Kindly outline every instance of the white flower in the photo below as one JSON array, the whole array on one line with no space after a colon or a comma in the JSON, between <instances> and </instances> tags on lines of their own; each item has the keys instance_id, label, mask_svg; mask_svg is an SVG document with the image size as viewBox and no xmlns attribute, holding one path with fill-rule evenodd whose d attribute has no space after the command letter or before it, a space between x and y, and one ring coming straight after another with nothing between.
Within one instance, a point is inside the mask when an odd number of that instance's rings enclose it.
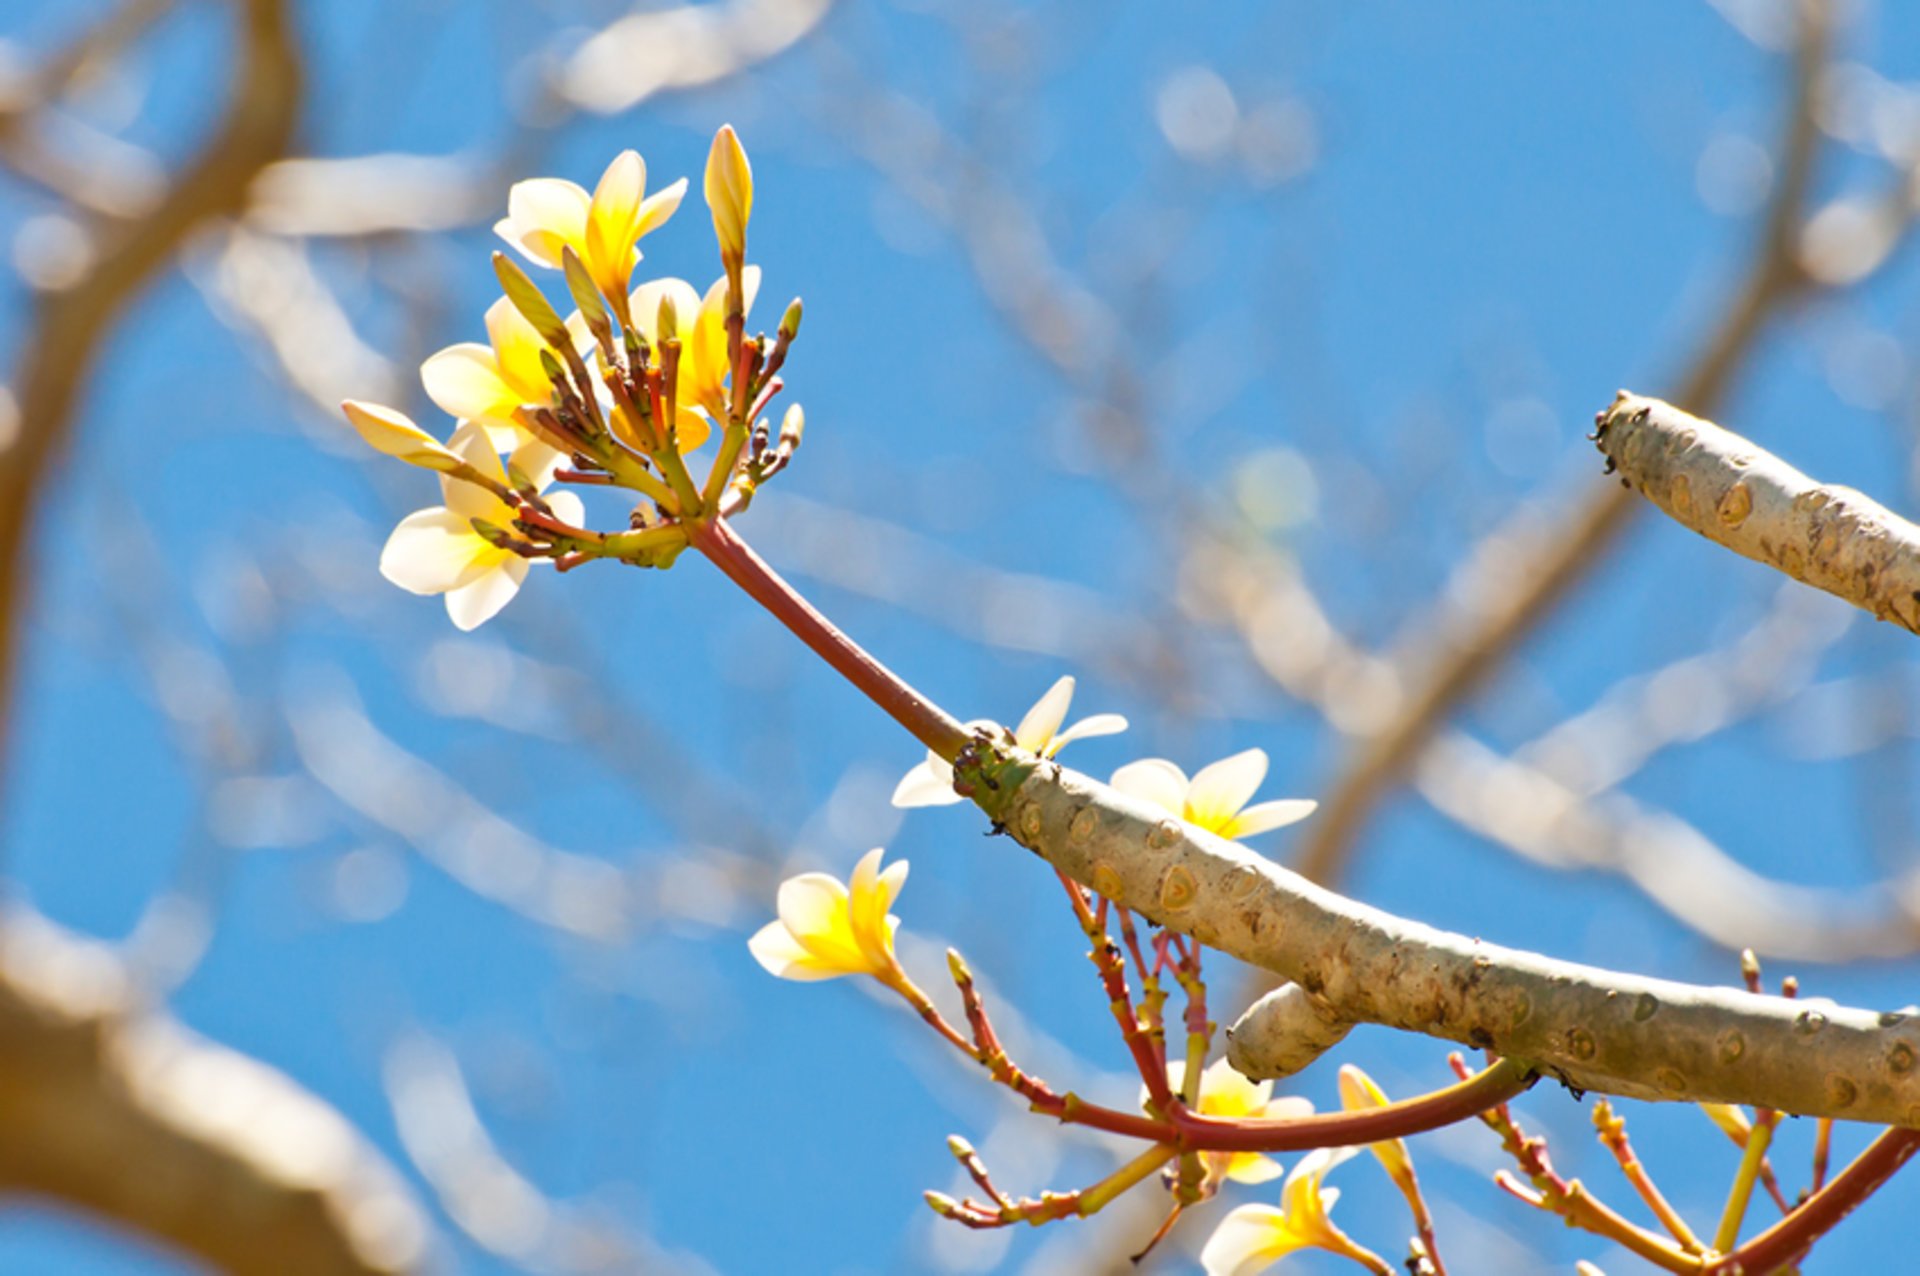
<instances>
[{"instance_id":1,"label":"white flower","mask_svg":"<svg viewBox=\"0 0 1920 1276\"><path fill-rule=\"evenodd\" d=\"M1041 758L1052 758L1072 740L1116 734L1127 729L1127 720L1118 714L1097 714L1061 731L1075 688L1075 680L1071 675L1060 678L1030 709L1011 733L991 722L976 722L969 726L996 728L1017 747ZM905 774L892 796L892 805L903 808L955 804L962 799L953 789L953 766L930 752L926 761Z\"/></svg>"},{"instance_id":2,"label":"white flower","mask_svg":"<svg viewBox=\"0 0 1920 1276\"><path fill-rule=\"evenodd\" d=\"M1330 1221L1329 1212L1339 1197L1338 1189L1322 1189L1322 1178L1333 1168L1354 1155L1355 1148L1319 1149L1305 1155L1286 1178L1280 1207L1253 1204L1236 1207L1221 1222L1202 1250L1201 1261L1208 1276L1254 1276L1286 1255L1305 1248L1319 1248L1364 1262L1371 1258L1377 1270L1385 1267L1378 1258L1359 1246Z\"/></svg>"},{"instance_id":3,"label":"white flower","mask_svg":"<svg viewBox=\"0 0 1920 1276\"><path fill-rule=\"evenodd\" d=\"M1131 763L1113 773L1111 787L1158 806L1189 823L1234 841L1289 825L1307 817L1318 807L1313 799L1284 799L1246 805L1265 778L1269 763L1264 751L1256 747L1211 764L1190 779L1171 761L1154 758Z\"/></svg>"}]
</instances>

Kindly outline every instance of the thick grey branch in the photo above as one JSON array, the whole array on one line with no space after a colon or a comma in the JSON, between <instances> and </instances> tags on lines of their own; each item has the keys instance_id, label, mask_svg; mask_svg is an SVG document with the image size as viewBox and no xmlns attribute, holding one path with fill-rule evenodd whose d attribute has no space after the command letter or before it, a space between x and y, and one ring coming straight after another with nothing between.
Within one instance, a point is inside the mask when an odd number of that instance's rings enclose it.
<instances>
[{"instance_id":1,"label":"thick grey branch","mask_svg":"<svg viewBox=\"0 0 1920 1276\"><path fill-rule=\"evenodd\" d=\"M1575 1087L1640 1098L1753 1104L1786 1112L1920 1127L1920 1012L1876 1012L1671 982L1562 962L1433 929L1348 900L1238 846L1054 763L1023 759L981 779L980 803L1015 839L1070 876L1126 907L1301 986L1338 1017L1433 1035L1525 1061ZM1274 1063L1237 1051L1243 1066L1257 1074L1278 1071Z\"/></svg>"},{"instance_id":2,"label":"thick grey branch","mask_svg":"<svg viewBox=\"0 0 1920 1276\"><path fill-rule=\"evenodd\" d=\"M1916 633L1920 633L1920 528L1852 488L1819 483L1741 436L1661 401L1621 391L1613 406L1597 416L1596 443L1627 483L1669 516L1711 540Z\"/></svg>"},{"instance_id":3,"label":"thick grey branch","mask_svg":"<svg viewBox=\"0 0 1920 1276\"><path fill-rule=\"evenodd\" d=\"M427 1255L428 1225L400 1178L339 1114L278 1071L197 1036L144 1006L120 959L103 946L71 937L34 914L16 909L0 919L0 1190L40 1193L98 1213L174 1245L225 1272L279 1276L372 1276L418 1270Z\"/></svg>"}]
</instances>

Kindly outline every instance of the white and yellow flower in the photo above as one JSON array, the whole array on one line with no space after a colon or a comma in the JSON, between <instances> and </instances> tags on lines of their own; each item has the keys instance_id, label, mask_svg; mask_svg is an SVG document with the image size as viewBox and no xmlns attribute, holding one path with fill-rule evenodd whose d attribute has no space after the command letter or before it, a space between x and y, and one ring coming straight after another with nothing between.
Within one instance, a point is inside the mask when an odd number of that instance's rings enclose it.
<instances>
[{"instance_id":1,"label":"white and yellow flower","mask_svg":"<svg viewBox=\"0 0 1920 1276\"><path fill-rule=\"evenodd\" d=\"M474 529L472 520L479 519L503 529L510 529L516 512L489 489L442 474L443 506L418 511L402 521L390 536L381 555L380 570L392 583L419 595L444 594L448 612L456 627L470 631L496 614L517 592L529 571L529 560L493 544ZM481 473L505 483L507 477L485 429L477 422L462 423L449 442L449 451ZM539 442L527 442L512 457L514 468L544 489L561 457L555 450ZM562 490L547 497L557 519L579 526L585 515L577 495Z\"/></svg>"},{"instance_id":2,"label":"white and yellow flower","mask_svg":"<svg viewBox=\"0 0 1920 1276\"><path fill-rule=\"evenodd\" d=\"M1297 1096L1272 1097L1273 1081L1255 1082L1235 1071L1223 1057L1202 1070L1195 1110L1202 1115L1227 1119L1268 1118L1294 1118L1312 1115L1311 1101ZM1282 1174L1281 1164L1265 1153L1240 1151L1209 1151L1201 1154L1210 1188L1225 1180L1254 1184L1270 1181ZM1183 1059L1168 1062L1168 1085L1175 1095L1181 1094L1186 1069ZM1146 1098L1143 1086L1142 1106Z\"/></svg>"},{"instance_id":3,"label":"white and yellow flower","mask_svg":"<svg viewBox=\"0 0 1920 1276\"><path fill-rule=\"evenodd\" d=\"M1127 720L1119 714L1098 714L1084 719L1065 730L1061 729L1075 690L1075 680L1071 675L1060 678L1029 710L1008 737L1015 746L1038 757L1051 758L1073 740L1117 734L1127 729ZM905 808L953 804L963 800L953 789L953 766L929 751L927 760L907 773L898 784L892 798L893 806ZM991 721L968 725L996 727Z\"/></svg>"},{"instance_id":4,"label":"white and yellow flower","mask_svg":"<svg viewBox=\"0 0 1920 1276\"><path fill-rule=\"evenodd\" d=\"M1329 1212L1339 1197L1339 1191L1321 1186L1326 1173L1355 1154L1352 1148L1314 1150L1302 1158L1285 1180L1280 1207L1252 1204L1237 1207L1224 1218L1202 1250L1201 1261L1208 1276L1254 1276L1288 1254L1304 1249L1317 1248L1352 1258L1375 1271L1391 1271L1382 1260L1360 1246L1330 1221Z\"/></svg>"},{"instance_id":5,"label":"white and yellow flower","mask_svg":"<svg viewBox=\"0 0 1920 1276\"><path fill-rule=\"evenodd\" d=\"M872 975L893 987L904 980L893 948L898 919L887 912L907 878L908 862L899 861L881 870L882 849L876 847L858 862L848 885L823 872L804 873L782 882L777 895L778 919L762 928L749 941L750 952L765 969L780 978L814 981L859 974Z\"/></svg>"},{"instance_id":6,"label":"white and yellow flower","mask_svg":"<svg viewBox=\"0 0 1920 1276\"><path fill-rule=\"evenodd\" d=\"M553 178L531 179L514 184L509 193L508 217L497 223L494 231L533 262L553 268L561 268L563 247L573 248L602 294L615 299L627 290L633 267L640 258L637 241L664 223L678 207L688 184L683 178L651 196L645 195L646 167L640 155L626 149L609 164L591 196L575 182Z\"/></svg>"},{"instance_id":7,"label":"white and yellow flower","mask_svg":"<svg viewBox=\"0 0 1920 1276\"><path fill-rule=\"evenodd\" d=\"M414 465L446 473L465 464L461 458L399 411L373 403L348 400L341 404L343 412L364 441L376 450Z\"/></svg>"},{"instance_id":8,"label":"white and yellow flower","mask_svg":"<svg viewBox=\"0 0 1920 1276\"><path fill-rule=\"evenodd\" d=\"M1339 1069L1338 1084L1343 1109L1348 1112L1361 1112L1388 1106L1389 1100L1377 1084L1358 1065L1346 1064ZM1367 1145L1395 1183L1404 1189L1414 1179L1410 1154L1404 1139L1394 1138Z\"/></svg>"},{"instance_id":9,"label":"white and yellow flower","mask_svg":"<svg viewBox=\"0 0 1920 1276\"><path fill-rule=\"evenodd\" d=\"M513 420L514 410L524 404L547 404L554 394L539 357L546 344L530 322L504 297L491 304L485 318L490 344L458 343L433 354L421 367L421 378L428 395L439 407L457 419L481 424L495 448L513 450L532 437ZM567 325L585 339L585 330L576 314Z\"/></svg>"},{"instance_id":10,"label":"white and yellow flower","mask_svg":"<svg viewBox=\"0 0 1920 1276\"><path fill-rule=\"evenodd\" d=\"M1266 777L1269 764L1266 752L1255 747L1212 764L1189 779L1177 765L1164 759L1148 758L1119 768L1109 781L1113 788L1161 807L1182 820L1234 841L1289 825L1311 815L1318 803L1308 799L1282 799L1247 805Z\"/></svg>"}]
</instances>

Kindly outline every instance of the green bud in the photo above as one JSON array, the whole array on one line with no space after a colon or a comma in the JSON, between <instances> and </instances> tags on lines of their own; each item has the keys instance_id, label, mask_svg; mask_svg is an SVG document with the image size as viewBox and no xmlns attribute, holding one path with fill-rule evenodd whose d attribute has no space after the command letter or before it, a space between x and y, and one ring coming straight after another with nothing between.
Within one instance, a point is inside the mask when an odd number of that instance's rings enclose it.
<instances>
[{"instance_id":1,"label":"green bud","mask_svg":"<svg viewBox=\"0 0 1920 1276\"><path fill-rule=\"evenodd\" d=\"M564 324L539 288L519 266L503 253L496 251L492 257L494 268L505 295L518 312L530 323L548 345L565 350L572 342Z\"/></svg>"},{"instance_id":2,"label":"green bud","mask_svg":"<svg viewBox=\"0 0 1920 1276\"><path fill-rule=\"evenodd\" d=\"M937 1213L946 1218L954 1218L958 1212L958 1202L946 1194L932 1190L927 1190L923 1193L927 1204Z\"/></svg>"},{"instance_id":3,"label":"green bud","mask_svg":"<svg viewBox=\"0 0 1920 1276\"><path fill-rule=\"evenodd\" d=\"M517 543L517 539L511 533L484 519L472 518L470 523L475 533L488 542L498 548L505 549L511 548Z\"/></svg>"},{"instance_id":4,"label":"green bud","mask_svg":"<svg viewBox=\"0 0 1920 1276\"><path fill-rule=\"evenodd\" d=\"M975 1154L975 1147L962 1136L956 1134L949 1136L947 1143L951 1154L958 1160L966 1160L972 1158Z\"/></svg>"},{"instance_id":5,"label":"green bud","mask_svg":"<svg viewBox=\"0 0 1920 1276\"><path fill-rule=\"evenodd\" d=\"M562 268L569 291L584 320L595 334L611 333L611 326L605 305L583 262L571 246L562 246Z\"/></svg>"},{"instance_id":6,"label":"green bud","mask_svg":"<svg viewBox=\"0 0 1920 1276\"><path fill-rule=\"evenodd\" d=\"M664 292L660 299L657 315L656 332L663 342L677 337L679 331L677 309L670 293Z\"/></svg>"},{"instance_id":7,"label":"green bud","mask_svg":"<svg viewBox=\"0 0 1920 1276\"><path fill-rule=\"evenodd\" d=\"M776 332L780 340L790 343L796 338L802 320L803 308L801 299L796 297L787 308Z\"/></svg>"},{"instance_id":8,"label":"green bud","mask_svg":"<svg viewBox=\"0 0 1920 1276\"><path fill-rule=\"evenodd\" d=\"M973 976L965 960L958 950L950 947L947 952L950 975L956 984L966 984L972 982Z\"/></svg>"}]
</instances>

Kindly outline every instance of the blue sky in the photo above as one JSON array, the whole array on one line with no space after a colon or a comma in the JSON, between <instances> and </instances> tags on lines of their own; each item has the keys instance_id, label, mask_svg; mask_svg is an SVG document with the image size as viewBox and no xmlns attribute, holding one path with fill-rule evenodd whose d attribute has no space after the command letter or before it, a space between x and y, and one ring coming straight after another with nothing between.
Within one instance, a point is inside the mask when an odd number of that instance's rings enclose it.
<instances>
[{"instance_id":1,"label":"blue sky","mask_svg":"<svg viewBox=\"0 0 1920 1276\"><path fill-rule=\"evenodd\" d=\"M736 123L754 159L763 324L794 294L808 309L787 381L809 413L808 445L742 531L853 633L959 716L1014 718L1061 673L1080 676L1079 709L1132 717L1129 735L1075 746L1070 761L1096 774L1150 753L1197 765L1256 744L1275 759L1267 796L1319 794L1344 753L1320 718L1251 670L1236 641L1174 605L1183 555L1165 502L1128 493L1092 403L1125 370L1152 438L1151 490L1235 518L1264 474L1312 487L1267 535L1298 560L1336 623L1371 645L1406 639L1475 541L1534 493L1572 502L1601 477L1581 432L1618 386L1667 387L1743 267L1786 70L1708 5L1216 5L1166 14L1090 6L842 5L792 52L722 85L521 133L519 56L611 6L302 4L298 6L312 61L301 145L319 156L395 151L474 158L517 139L536 173L590 182L620 147L640 148L656 183L698 173L714 126ZM874 843L912 860L902 929L961 949L1074 1079L1074 1057L1124 1097L1123 1062L1054 883L958 809L898 817L884 796L920 751L697 560L660 575L601 569L536 577L500 620L470 638L375 575L377 546L395 517L437 500L423 477L368 462L220 306L210 249L153 286L117 328L44 517L1 846L15 892L77 931L123 940L165 892L186 889L215 909L210 943L169 1002L188 1026L286 1070L405 1162L380 1070L394 1044L422 1031L451 1047L501 1154L540 1189L725 1271L1043 1270L1063 1228L984 1239L935 1235L919 1192L951 1185L950 1131L1000 1150L1019 1190L1076 1185L1111 1163L1098 1145L1037 1127L938 1052L909 1016L848 986L776 983L746 953L779 871L846 871ZM1478 739L1513 748L1630 676L1733 641L1773 606L1778 579L1646 518L1459 719ZM1372 823L1347 886L1373 904L1511 945L1683 979L1729 981L1735 963L1612 877L1528 868L1403 794ZM1896 754L1822 755L1799 700L1663 754L1625 789L1682 815L1746 863L1794 881L1853 886L1881 875L1872 788L1911 776ZM359 716L544 845L615 866L636 902L632 932L609 944L560 933L473 890L309 774L327 727ZM1776 324L1749 360L1725 417L1812 472L1903 502L1910 474L1904 362L1891 392L1861 392L1839 350L1910 347L1912 265L1900 259L1864 289ZM480 331L495 240L480 222L450 233L311 245L312 261L366 341L401 366ZM1415 1146L1441 1200L1441 1245L1522 1271L1627 1263L1490 1188L1491 1138L1457 1130ZM226 45L215 10L191 5L77 109L173 161L192 149ZM1083 376L1044 359L996 300L1058 282L1026 271L984 280L965 243L1000 198L1031 212L1047 255L1121 326L1084 328ZM833 576L873 557L1037 576L1103 601L1041 634L941 611L941 577L864 589ZM0 1269L66 1272L180 1270L79 1220L20 1208L0 1217ZM1683 1207L1710 1221L1736 1155L1694 1112L1631 1110L1644 1155ZM1920 72L1910 11L1863 5L1841 48L1894 80ZM1570 1172L1624 1198L1569 1098L1539 1092L1524 1107ZM1440 1046L1361 1031L1346 1052L1398 1094L1444 1080ZM1857 1270L1899 1242L1899 1184L1824 1243L1809 1271ZM273 779L295 812L281 846L236 846L218 828L244 777ZM1861 619L1822 655L1816 679L1904 674L1905 636ZM643 267L704 282L717 272L703 212L693 201L647 244ZM1799 972L1810 991L1876 1005L1911 1001L1911 963ZM1404 1226L1378 1174L1358 1162L1344 1169L1349 1229L1391 1254ZM37 51L81 18L0 2L0 35ZM1877 163L1831 145L1817 196L1870 187ZM17 244L48 198L17 183L0 188L0 236ZM1180 91L1217 113L1224 85L1234 143L1180 132ZM13 281L0 299L0 339L18 349L31 296ZM955 174L901 102L959 141L978 172ZM819 527L850 511L890 528L822 550ZM460 1270L513 1270L446 1227ZM716 905L705 882L732 872L746 894ZM1298 1084L1318 1104L1335 1102L1327 1067ZM406 409L443 426L415 388ZM207 730L227 706L237 738Z\"/></svg>"}]
</instances>

